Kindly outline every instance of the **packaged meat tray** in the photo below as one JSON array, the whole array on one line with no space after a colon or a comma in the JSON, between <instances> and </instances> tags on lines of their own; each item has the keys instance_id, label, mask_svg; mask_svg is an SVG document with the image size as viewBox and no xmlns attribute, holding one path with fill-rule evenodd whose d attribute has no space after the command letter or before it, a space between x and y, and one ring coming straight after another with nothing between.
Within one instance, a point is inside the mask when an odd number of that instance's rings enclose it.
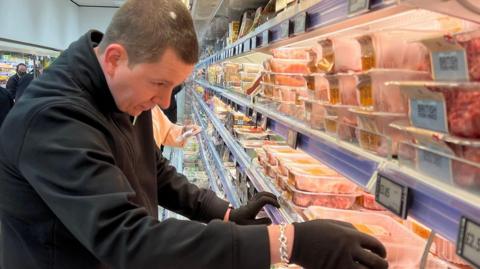
<instances>
[{"instance_id":1,"label":"packaged meat tray","mask_svg":"<svg viewBox=\"0 0 480 269\"><path fill-rule=\"evenodd\" d=\"M441 133L417 128L403 124L392 124L391 126L410 135L412 139L419 146L406 144L404 145L401 153L401 157L404 162L408 162L411 166L433 177L461 187L466 187L473 191L480 188L480 140L474 139L465 139Z\"/></svg>"},{"instance_id":2,"label":"packaged meat tray","mask_svg":"<svg viewBox=\"0 0 480 269\"><path fill-rule=\"evenodd\" d=\"M323 104L323 102L312 100L302 100L304 101L305 109L305 122L310 128L319 130L323 130L324 128L324 120L326 113L325 108Z\"/></svg>"},{"instance_id":3,"label":"packaged meat tray","mask_svg":"<svg viewBox=\"0 0 480 269\"><path fill-rule=\"evenodd\" d=\"M291 199L293 203L297 206L304 207L313 206L311 205L329 207L343 209L350 209L355 204L356 200L359 195L355 193L351 194L320 193L308 192L298 190L294 187L287 184L287 188L286 192L287 196L287 199Z\"/></svg>"},{"instance_id":4,"label":"packaged meat tray","mask_svg":"<svg viewBox=\"0 0 480 269\"><path fill-rule=\"evenodd\" d=\"M319 72L324 72L329 73L334 71L335 57L335 55L333 45L333 41L330 39L325 39L318 42L319 46L318 55L317 53L318 58L316 62L315 61L316 69Z\"/></svg>"},{"instance_id":5,"label":"packaged meat tray","mask_svg":"<svg viewBox=\"0 0 480 269\"><path fill-rule=\"evenodd\" d=\"M277 159L278 161L280 175L281 174L285 176L288 176L289 167L302 166L311 166L315 165L316 166L321 165L321 163L307 154L303 154L297 153L296 154L292 154L284 156L281 156L281 157Z\"/></svg>"},{"instance_id":6,"label":"packaged meat tray","mask_svg":"<svg viewBox=\"0 0 480 269\"><path fill-rule=\"evenodd\" d=\"M271 78L275 85L291 86L296 87L302 87L306 86L306 82L305 78L301 75L286 75L282 74L270 73Z\"/></svg>"},{"instance_id":7,"label":"packaged meat tray","mask_svg":"<svg viewBox=\"0 0 480 269\"><path fill-rule=\"evenodd\" d=\"M274 58L285 59L295 59L312 61L312 60L316 59L316 53L312 47L291 47L287 48L281 48L273 49L272 52Z\"/></svg>"},{"instance_id":8,"label":"packaged meat tray","mask_svg":"<svg viewBox=\"0 0 480 269\"><path fill-rule=\"evenodd\" d=\"M328 116L335 116L336 125L332 123L332 132L334 127L336 128L336 136L342 140L347 141L356 141L356 136L355 129L357 125L357 118L355 114L351 110L355 108L354 106L342 105L336 105L324 104L325 111Z\"/></svg>"},{"instance_id":9,"label":"packaged meat tray","mask_svg":"<svg viewBox=\"0 0 480 269\"><path fill-rule=\"evenodd\" d=\"M358 41L354 39L350 38L333 38L334 62L334 68L335 72L361 71L366 69L362 69L361 47Z\"/></svg>"},{"instance_id":10,"label":"packaged meat tray","mask_svg":"<svg viewBox=\"0 0 480 269\"><path fill-rule=\"evenodd\" d=\"M314 92L312 99L315 100L326 101L330 100L328 99L329 89L329 82L324 74L312 74L310 75L306 75L304 76L306 83L307 88Z\"/></svg>"},{"instance_id":11,"label":"packaged meat tray","mask_svg":"<svg viewBox=\"0 0 480 269\"><path fill-rule=\"evenodd\" d=\"M277 111L285 115L290 116L299 120L303 122L305 114L305 109L304 105L299 105L295 102L280 102L280 103L277 108Z\"/></svg>"},{"instance_id":12,"label":"packaged meat tray","mask_svg":"<svg viewBox=\"0 0 480 269\"><path fill-rule=\"evenodd\" d=\"M436 131L449 133L453 135L465 138L480 138L480 101L480 83L476 82L467 83L458 82L454 83L442 82L406 82L402 83L398 83L407 97L412 111L410 118L412 125L421 128L430 129ZM446 117L448 125L441 124L435 119ZM425 108L432 109L436 109L431 113L425 113ZM442 108L444 103L446 107L446 116Z\"/></svg>"},{"instance_id":13,"label":"packaged meat tray","mask_svg":"<svg viewBox=\"0 0 480 269\"><path fill-rule=\"evenodd\" d=\"M387 137L380 134L371 132L361 129L356 129L356 136L358 140L359 144L361 148L376 154L381 157L390 158L392 155L392 143L391 139Z\"/></svg>"},{"instance_id":14,"label":"packaged meat tray","mask_svg":"<svg viewBox=\"0 0 480 269\"><path fill-rule=\"evenodd\" d=\"M363 193L362 198L362 206L367 209L372 210L376 210L380 211L381 210L385 210L385 208L383 207L375 201L375 195L373 195L369 193Z\"/></svg>"},{"instance_id":15,"label":"packaged meat tray","mask_svg":"<svg viewBox=\"0 0 480 269\"><path fill-rule=\"evenodd\" d=\"M364 71L375 68L380 68L403 69L422 71L429 71L430 69L429 52L426 47L419 43L410 42L401 36L398 31L392 31L390 32L383 32L357 37L357 40L360 45L362 70Z\"/></svg>"},{"instance_id":16,"label":"packaged meat tray","mask_svg":"<svg viewBox=\"0 0 480 269\"><path fill-rule=\"evenodd\" d=\"M246 82L253 82L258 78L260 74L259 73L255 73L239 72L241 81Z\"/></svg>"},{"instance_id":17,"label":"packaged meat tray","mask_svg":"<svg viewBox=\"0 0 480 269\"><path fill-rule=\"evenodd\" d=\"M254 128L235 128L234 130L236 134L237 137L242 140L263 140L267 138L269 134L270 133L266 132L261 128L257 128L253 127Z\"/></svg>"},{"instance_id":18,"label":"packaged meat tray","mask_svg":"<svg viewBox=\"0 0 480 269\"><path fill-rule=\"evenodd\" d=\"M326 133L332 136L336 137L337 135L337 126L338 128L337 119L339 117L335 116L325 116L324 119L324 125Z\"/></svg>"},{"instance_id":19,"label":"packaged meat tray","mask_svg":"<svg viewBox=\"0 0 480 269\"><path fill-rule=\"evenodd\" d=\"M339 75L328 75L325 77L328 81L328 100L324 100L332 104L337 104L355 106L359 105L357 97L357 93L356 89L357 83L357 77L354 75L343 74Z\"/></svg>"},{"instance_id":20,"label":"packaged meat tray","mask_svg":"<svg viewBox=\"0 0 480 269\"><path fill-rule=\"evenodd\" d=\"M308 219L333 219L348 222L359 230L375 237L383 243L387 251L387 258L390 269L410 269L419 267L426 241L411 232L401 224L388 216L381 214L347 210L341 210L328 208L317 206L312 206L307 209L304 212Z\"/></svg>"},{"instance_id":21,"label":"packaged meat tray","mask_svg":"<svg viewBox=\"0 0 480 269\"><path fill-rule=\"evenodd\" d=\"M382 141L382 137L387 137L391 144L391 149L382 149L378 148L375 152L379 153L384 151L390 152L394 155L397 155L398 151L398 143L404 141L409 141L413 138L407 134L395 128L390 127L390 124L394 123L397 124L404 124L408 123L408 118L407 114L395 113L371 112L359 109L353 109L352 112L357 116L357 120L359 128L368 132L373 136L374 134L378 134L381 136L377 139ZM383 156L385 154L380 154Z\"/></svg>"},{"instance_id":22,"label":"packaged meat tray","mask_svg":"<svg viewBox=\"0 0 480 269\"><path fill-rule=\"evenodd\" d=\"M399 147L399 162L403 165L408 166L418 171L435 179L456 187L464 188L466 191L471 192L477 195L480 188L480 165L478 160L475 162L462 158L457 157L450 153L444 152L442 148L433 148L410 143L401 143ZM477 150L475 157L479 156Z\"/></svg>"},{"instance_id":23,"label":"packaged meat tray","mask_svg":"<svg viewBox=\"0 0 480 269\"><path fill-rule=\"evenodd\" d=\"M289 167L288 183L296 188L297 190L309 192L318 192L329 193L348 194L355 193L357 189L357 186L338 174L338 173L323 165L314 167L310 166L305 166Z\"/></svg>"},{"instance_id":24,"label":"packaged meat tray","mask_svg":"<svg viewBox=\"0 0 480 269\"><path fill-rule=\"evenodd\" d=\"M258 64L242 63L241 66L241 70L246 73L260 73L263 69L262 65Z\"/></svg>"},{"instance_id":25,"label":"packaged meat tray","mask_svg":"<svg viewBox=\"0 0 480 269\"><path fill-rule=\"evenodd\" d=\"M262 147L265 151L267 156L268 163L272 165L277 165L277 157L275 157L279 154L300 154L301 152L292 148L288 146L276 145L266 145Z\"/></svg>"},{"instance_id":26,"label":"packaged meat tray","mask_svg":"<svg viewBox=\"0 0 480 269\"><path fill-rule=\"evenodd\" d=\"M436 235L433 242L435 246L433 254L434 254L442 259L447 261L453 263L460 265L467 265L469 264L456 254L456 245L439 235Z\"/></svg>"},{"instance_id":27,"label":"packaged meat tray","mask_svg":"<svg viewBox=\"0 0 480 269\"><path fill-rule=\"evenodd\" d=\"M408 101L407 97L403 95L398 85L385 82L395 81L420 80L430 80L430 74L427 72L412 71L406 70L382 69L373 69L371 70L357 75L358 79L357 88L357 94L358 104L366 109L379 112L400 113L408 113Z\"/></svg>"},{"instance_id":28,"label":"packaged meat tray","mask_svg":"<svg viewBox=\"0 0 480 269\"><path fill-rule=\"evenodd\" d=\"M316 71L311 69L310 62L309 60L301 60L281 59L272 58L269 60L272 71L276 73L299 74L308 74Z\"/></svg>"},{"instance_id":29,"label":"packaged meat tray","mask_svg":"<svg viewBox=\"0 0 480 269\"><path fill-rule=\"evenodd\" d=\"M480 30L471 32L465 33L455 35L455 40L465 49L466 53L467 60L470 78L471 80L476 81L480 81Z\"/></svg>"},{"instance_id":30,"label":"packaged meat tray","mask_svg":"<svg viewBox=\"0 0 480 269\"><path fill-rule=\"evenodd\" d=\"M429 269L472 269L474 268L468 265L458 264L451 263L431 254L429 254L427 261L426 267L424 268Z\"/></svg>"}]
</instances>

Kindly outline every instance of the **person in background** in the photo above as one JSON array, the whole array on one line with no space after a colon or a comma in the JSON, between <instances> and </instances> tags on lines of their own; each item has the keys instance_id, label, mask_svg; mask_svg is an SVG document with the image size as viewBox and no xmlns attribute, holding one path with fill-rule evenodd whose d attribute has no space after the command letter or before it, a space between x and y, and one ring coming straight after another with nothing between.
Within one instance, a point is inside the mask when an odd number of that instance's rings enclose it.
<instances>
[{"instance_id":1,"label":"person in background","mask_svg":"<svg viewBox=\"0 0 480 269\"><path fill-rule=\"evenodd\" d=\"M177 107L176 96L183 88L183 84L178 86L177 86L174 88L171 96L170 105L168 108L164 109L162 109L164 114L165 114L170 121L172 123L176 124L177 122Z\"/></svg>"},{"instance_id":2,"label":"person in background","mask_svg":"<svg viewBox=\"0 0 480 269\"><path fill-rule=\"evenodd\" d=\"M43 72L43 68L39 67L36 68L36 69L21 77L17 84L17 87L15 97L15 101L18 102L18 101L21 97L28 86L33 80L35 78L39 77Z\"/></svg>"},{"instance_id":3,"label":"person in background","mask_svg":"<svg viewBox=\"0 0 480 269\"><path fill-rule=\"evenodd\" d=\"M162 108L169 107L173 89L189 76L198 60L198 43L192 18L186 6L180 0L127 0L116 12L104 35L97 31L90 31L71 44L38 80L34 81L6 118L0 131L0 216L2 231L0 250L3 254L2 269L44 269L48 268L89 269L187 268L206 269L250 268L265 269L280 261L296 263L308 269L387 269L385 248L377 239L358 231L349 223L329 220L318 220L286 225L272 225L268 218L255 218L264 205L280 206L274 194L260 192L244 205L234 208L210 190L199 188L191 183L162 157L154 142L150 109L158 105ZM158 221L158 205L191 219Z\"/></svg>"},{"instance_id":4,"label":"person in background","mask_svg":"<svg viewBox=\"0 0 480 269\"><path fill-rule=\"evenodd\" d=\"M13 99L10 94L8 90L2 87L0 87L0 127L1 127L4 120L10 110L14 104ZM1 235L1 231L0 233Z\"/></svg>"},{"instance_id":5,"label":"person in background","mask_svg":"<svg viewBox=\"0 0 480 269\"><path fill-rule=\"evenodd\" d=\"M194 125L190 125L182 126L172 123L169 119L164 113L160 107L156 106L151 110L153 127L155 141L158 147L168 146L173 147L183 147L190 137L198 134L202 129L198 126Z\"/></svg>"},{"instance_id":6,"label":"person in background","mask_svg":"<svg viewBox=\"0 0 480 269\"><path fill-rule=\"evenodd\" d=\"M15 98L17 89L18 88L18 84L21 78L27 74L27 66L23 63L19 63L16 67L16 74L15 74L9 78L7 82L6 87L10 92L10 95L14 98Z\"/></svg>"}]
</instances>

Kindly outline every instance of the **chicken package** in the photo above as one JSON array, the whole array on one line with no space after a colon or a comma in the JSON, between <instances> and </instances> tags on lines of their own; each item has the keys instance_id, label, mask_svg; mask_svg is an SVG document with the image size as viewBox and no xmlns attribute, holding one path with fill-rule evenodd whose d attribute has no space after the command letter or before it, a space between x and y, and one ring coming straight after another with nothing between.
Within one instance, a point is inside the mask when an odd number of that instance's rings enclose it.
<instances>
[{"instance_id":1,"label":"chicken package","mask_svg":"<svg viewBox=\"0 0 480 269\"><path fill-rule=\"evenodd\" d=\"M357 76L351 75L341 74L343 75L329 75L325 77L328 81L328 100L325 100L332 104L338 104L354 106L359 106L356 89L357 83Z\"/></svg>"},{"instance_id":2,"label":"chicken package","mask_svg":"<svg viewBox=\"0 0 480 269\"><path fill-rule=\"evenodd\" d=\"M298 153L299 154L295 154L283 155L278 158L279 172L284 176L288 176L289 171L290 167L303 166L318 166L322 164L320 162L309 155L308 154L304 154Z\"/></svg>"},{"instance_id":3,"label":"chicken package","mask_svg":"<svg viewBox=\"0 0 480 269\"><path fill-rule=\"evenodd\" d=\"M349 194L323 193L308 192L299 190L287 183L285 195L287 199L291 199L294 204L299 207L320 206L335 208L344 209L350 209L355 203L359 194L355 193Z\"/></svg>"},{"instance_id":4,"label":"chicken package","mask_svg":"<svg viewBox=\"0 0 480 269\"><path fill-rule=\"evenodd\" d=\"M370 133L373 137L376 133L379 137L372 140L376 140L381 143L379 144L374 143L369 146L374 147L377 145L381 146L373 151L383 156L387 153L391 153L393 155L398 155L398 143L405 141L409 141L413 138L406 133L395 128L390 127L390 124L408 124L408 114L394 113L372 112L359 109L355 109L351 111L356 115L359 128ZM390 148L385 148L386 144L381 142L385 136L390 144L391 143Z\"/></svg>"},{"instance_id":5,"label":"chicken package","mask_svg":"<svg viewBox=\"0 0 480 269\"><path fill-rule=\"evenodd\" d=\"M256 74L260 73L263 69L263 68L261 64L243 63L241 65L241 70L246 73L252 73Z\"/></svg>"},{"instance_id":6,"label":"chicken package","mask_svg":"<svg viewBox=\"0 0 480 269\"><path fill-rule=\"evenodd\" d=\"M333 38L334 62L334 68L335 72L362 71L362 67L361 48L359 42L352 38Z\"/></svg>"},{"instance_id":7,"label":"chicken package","mask_svg":"<svg viewBox=\"0 0 480 269\"><path fill-rule=\"evenodd\" d=\"M272 165L276 165L278 164L277 159L277 155L280 154L300 154L301 152L288 146L284 145L265 145L261 148L263 148L267 156L267 162Z\"/></svg>"},{"instance_id":8,"label":"chicken package","mask_svg":"<svg viewBox=\"0 0 480 269\"><path fill-rule=\"evenodd\" d=\"M357 94L358 102L363 108L379 112L400 113L408 113L408 98L404 95L403 95L399 85L386 82L396 81L429 80L431 79L430 73L426 72L404 70L384 69L373 69L358 75Z\"/></svg>"},{"instance_id":9,"label":"chicken package","mask_svg":"<svg viewBox=\"0 0 480 269\"><path fill-rule=\"evenodd\" d=\"M355 114L350 110L356 107L352 106L346 105L337 105L323 104L327 115L332 116L336 116L336 127L337 131L336 134L339 139L346 141L351 141L356 139L355 129L357 125L357 118Z\"/></svg>"},{"instance_id":10,"label":"chicken package","mask_svg":"<svg viewBox=\"0 0 480 269\"><path fill-rule=\"evenodd\" d=\"M314 72L315 72L310 65L310 61L308 60L299 60L270 58L269 61L272 71L276 73L297 74L308 74Z\"/></svg>"},{"instance_id":11,"label":"chicken package","mask_svg":"<svg viewBox=\"0 0 480 269\"><path fill-rule=\"evenodd\" d=\"M319 130L323 130L324 128L324 120L326 113L323 102L312 100L304 100L305 108L305 122L310 128Z\"/></svg>"},{"instance_id":12,"label":"chicken package","mask_svg":"<svg viewBox=\"0 0 480 269\"><path fill-rule=\"evenodd\" d=\"M426 241L410 231L404 226L387 215L374 213L348 210L341 210L328 208L317 206L312 206L307 209L304 212L308 219L333 219L350 223L360 231L375 237L383 243L387 251L387 259L390 269L410 269L419 267Z\"/></svg>"},{"instance_id":13,"label":"chicken package","mask_svg":"<svg viewBox=\"0 0 480 269\"><path fill-rule=\"evenodd\" d=\"M315 59L316 57L315 53L314 48L310 47L289 47L285 48L282 48L272 49L272 53L274 58L285 59L290 59L307 60L311 61Z\"/></svg>"},{"instance_id":14,"label":"chicken package","mask_svg":"<svg viewBox=\"0 0 480 269\"><path fill-rule=\"evenodd\" d=\"M309 192L319 192L332 193L349 194L353 193L357 190L357 186L340 175L335 171L324 165L320 165L316 166L289 166L288 183L293 186L298 190Z\"/></svg>"},{"instance_id":15,"label":"chicken package","mask_svg":"<svg viewBox=\"0 0 480 269\"><path fill-rule=\"evenodd\" d=\"M456 41L465 49L466 53L470 79L474 81L480 81L480 30L477 31L466 33L455 35Z\"/></svg>"},{"instance_id":16,"label":"chicken package","mask_svg":"<svg viewBox=\"0 0 480 269\"><path fill-rule=\"evenodd\" d=\"M329 82L324 74L317 74L313 75L314 74L305 76L306 84L308 89L314 93L312 97L312 100L321 101L328 101L328 98Z\"/></svg>"},{"instance_id":17,"label":"chicken package","mask_svg":"<svg viewBox=\"0 0 480 269\"><path fill-rule=\"evenodd\" d=\"M362 64L362 69L364 71L375 68L401 69L405 69L423 71L429 71L429 51L422 45L418 43L410 43L400 37L395 33L383 32L357 37L357 40L360 45Z\"/></svg>"},{"instance_id":18,"label":"chicken package","mask_svg":"<svg viewBox=\"0 0 480 269\"><path fill-rule=\"evenodd\" d=\"M439 257L447 261L460 265L468 265L468 263L456 254L456 245L441 236L437 234L433 240L433 243L435 246L433 253L434 254Z\"/></svg>"},{"instance_id":19,"label":"chicken package","mask_svg":"<svg viewBox=\"0 0 480 269\"><path fill-rule=\"evenodd\" d=\"M281 74L271 73L272 78L275 85L289 86L298 87L302 87L306 86L307 83L305 79L302 75L287 75Z\"/></svg>"}]
</instances>

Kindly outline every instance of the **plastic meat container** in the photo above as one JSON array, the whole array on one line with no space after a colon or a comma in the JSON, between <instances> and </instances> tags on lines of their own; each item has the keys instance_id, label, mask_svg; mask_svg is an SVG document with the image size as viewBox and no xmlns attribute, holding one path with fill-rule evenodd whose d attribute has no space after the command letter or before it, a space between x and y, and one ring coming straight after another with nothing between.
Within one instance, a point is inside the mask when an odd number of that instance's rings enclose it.
<instances>
[{"instance_id":1,"label":"plastic meat container","mask_svg":"<svg viewBox=\"0 0 480 269\"><path fill-rule=\"evenodd\" d=\"M413 233L401 224L390 217L382 214L364 212L348 210L340 210L322 207L310 207L303 213L310 219L333 219L348 222L359 230L375 237L383 243L387 251L387 258L390 269L410 269L419 267L426 241Z\"/></svg>"},{"instance_id":2,"label":"plastic meat container","mask_svg":"<svg viewBox=\"0 0 480 269\"><path fill-rule=\"evenodd\" d=\"M307 167L291 167L289 170L288 183L293 186L298 190L309 192L323 192L328 193L349 194L353 193L357 190L357 186L326 166Z\"/></svg>"},{"instance_id":3,"label":"plastic meat container","mask_svg":"<svg viewBox=\"0 0 480 269\"><path fill-rule=\"evenodd\" d=\"M246 82L253 82L259 77L259 73L255 73L239 72L241 81Z\"/></svg>"},{"instance_id":4,"label":"plastic meat container","mask_svg":"<svg viewBox=\"0 0 480 269\"><path fill-rule=\"evenodd\" d=\"M325 116L324 119L324 125L326 133L333 136L337 136L337 126L338 128L337 120L337 116Z\"/></svg>"},{"instance_id":5,"label":"plastic meat container","mask_svg":"<svg viewBox=\"0 0 480 269\"><path fill-rule=\"evenodd\" d=\"M290 198L295 205L300 207L319 206L329 207L343 209L350 209L355 204L356 200L359 195L355 193L351 194L341 194L325 193L321 193L307 192L298 190L292 186L288 185L286 190L288 197L286 198Z\"/></svg>"},{"instance_id":6,"label":"plastic meat container","mask_svg":"<svg viewBox=\"0 0 480 269\"><path fill-rule=\"evenodd\" d=\"M258 64L256 64L242 63L241 66L242 71L246 73L258 73L262 71L263 69L262 65Z\"/></svg>"},{"instance_id":7,"label":"plastic meat container","mask_svg":"<svg viewBox=\"0 0 480 269\"><path fill-rule=\"evenodd\" d=\"M302 74L308 74L314 71L311 66L309 60L300 60L280 59L273 58L269 60L272 71L276 73Z\"/></svg>"},{"instance_id":8,"label":"plastic meat container","mask_svg":"<svg viewBox=\"0 0 480 269\"><path fill-rule=\"evenodd\" d=\"M335 54L333 45L333 41L330 39L326 39L325 40L321 40L317 43L319 44L318 58L316 62L315 61L316 69L319 72L325 72L329 73L334 71L335 58Z\"/></svg>"},{"instance_id":9,"label":"plastic meat container","mask_svg":"<svg viewBox=\"0 0 480 269\"><path fill-rule=\"evenodd\" d=\"M268 145L263 147L266 153L267 157L268 163L272 165L277 165L277 159L276 155L281 154L297 154L301 153L301 152L292 148L288 146L272 145Z\"/></svg>"},{"instance_id":10,"label":"plastic meat container","mask_svg":"<svg viewBox=\"0 0 480 269\"><path fill-rule=\"evenodd\" d=\"M327 101L331 104L340 104L344 105L357 106L359 105L357 97L357 93L356 88L357 84L357 80L356 76L352 75L329 75L325 77L328 81L328 97Z\"/></svg>"},{"instance_id":11,"label":"plastic meat container","mask_svg":"<svg viewBox=\"0 0 480 269\"><path fill-rule=\"evenodd\" d=\"M334 60L334 70L337 72L360 71L365 69L362 69L361 48L359 43L357 40L349 38L333 38Z\"/></svg>"},{"instance_id":12,"label":"plastic meat container","mask_svg":"<svg viewBox=\"0 0 480 269\"><path fill-rule=\"evenodd\" d=\"M464 48L466 52L467 60L469 71L470 79L474 81L480 81L480 30L477 31L466 33L456 35L455 38L460 45Z\"/></svg>"},{"instance_id":13,"label":"plastic meat container","mask_svg":"<svg viewBox=\"0 0 480 269\"><path fill-rule=\"evenodd\" d=\"M288 176L289 167L296 166L317 165L321 165L321 163L315 159L306 154L302 154L298 153L299 154L291 154L287 156L281 156L283 157L276 159L278 160L279 170L280 173L285 176Z\"/></svg>"},{"instance_id":14,"label":"plastic meat container","mask_svg":"<svg viewBox=\"0 0 480 269\"><path fill-rule=\"evenodd\" d=\"M308 75L304 76L306 83L307 88L313 92L314 92L312 99L316 101L328 101L329 89L329 82L324 74L312 74L312 75Z\"/></svg>"},{"instance_id":15,"label":"plastic meat container","mask_svg":"<svg viewBox=\"0 0 480 269\"><path fill-rule=\"evenodd\" d=\"M235 128L235 132L238 138L242 140L264 140L269 134L262 129L260 128Z\"/></svg>"},{"instance_id":16,"label":"plastic meat container","mask_svg":"<svg viewBox=\"0 0 480 269\"><path fill-rule=\"evenodd\" d=\"M436 235L433 242L435 246L433 254L449 262L461 265L467 265L467 262L465 261L456 254L456 247L455 243L453 243L444 238L439 235Z\"/></svg>"},{"instance_id":17,"label":"plastic meat container","mask_svg":"<svg viewBox=\"0 0 480 269\"><path fill-rule=\"evenodd\" d=\"M428 83L425 88L429 89L433 92L441 93L444 97L446 106L448 126L449 133L464 138L480 138L480 121L478 120L480 117L480 83L450 83L452 84L444 83Z\"/></svg>"},{"instance_id":18,"label":"plastic meat container","mask_svg":"<svg viewBox=\"0 0 480 269\"><path fill-rule=\"evenodd\" d=\"M310 128L319 130L323 130L324 128L324 120L326 113L323 103L318 101L312 101L304 100L305 108L305 121Z\"/></svg>"},{"instance_id":19,"label":"plastic meat container","mask_svg":"<svg viewBox=\"0 0 480 269\"><path fill-rule=\"evenodd\" d=\"M413 138L406 133L394 128L390 127L390 124L394 123L399 124L404 124L408 123L408 116L405 114L394 113L372 112L357 109L352 111L357 117L358 125L360 129L370 132L372 134L379 134L380 141L382 137L386 137L392 142L391 150L382 148L375 149L374 151L378 153L385 153L385 150L389 150L386 152L390 152L394 155L397 155L398 151L398 142L409 141ZM383 156L385 154L379 154Z\"/></svg>"},{"instance_id":20,"label":"plastic meat container","mask_svg":"<svg viewBox=\"0 0 480 269\"><path fill-rule=\"evenodd\" d=\"M279 85L287 86L302 87L306 86L306 82L305 78L301 75L287 75L271 73L270 75L274 84Z\"/></svg>"},{"instance_id":21,"label":"plastic meat container","mask_svg":"<svg viewBox=\"0 0 480 269\"><path fill-rule=\"evenodd\" d=\"M282 102L277 106L277 111L285 115L293 117L303 121L305 114L304 116L305 110L304 105L299 105L295 102Z\"/></svg>"},{"instance_id":22,"label":"plastic meat container","mask_svg":"<svg viewBox=\"0 0 480 269\"><path fill-rule=\"evenodd\" d=\"M367 209L372 210L385 210L385 208L383 207L375 201L375 195L370 194L368 193L364 193L362 197L362 206Z\"/></svg>"},{"instance_id":23,"label":"plastic meat container","mask_svg":"<svg viewBox=\"0 0 480 269\"><path fill-rule=\"evenodd\" d=\"M431 254L430 253L427 260L426 269L473 269L472 267L468 265L456 264L451 263L444 260Z\"/></svg>"},{"instance_id":24,"label":"plastic meat container","mask_svg":"<svg viewBox=\"0 0 480 269\"><path fill-rule=\"evenodd\" d=\"M424 46L418 43L411 43L394 32L386 32L382 33L379 33L357 37L357 40L360 45L361 55L361 66L364 71L374 68L383 68L404 69L426 71L430 70L429 52Z\"/></svg>"},{"instance_id":25,"label":"plastic meat container","mask_svg":"<svg viewBox=\"0 0 480 269\"><path fill-rule=\"evenodd\" d=\"M430 80L430 74L426 72L404 70L384 69L373 69L369 71L358 75L357 93L358 103L361 106L367 109L379 112L400 113L408 113L408 100L406 96L401 93L400 86L392 84L386 84L386 82L394 81L419 80Z\"/></svg>"},{"instance_id":26,"label":"plastic meat container","mask_svg":"<svg viewBox=\"0 0 480 269\"><path fill-rule=\"evenodd\" d=\"M316 57L316 53L312 47L302 47L294 48L296 47L293 47L289 48L281 48L273 49L272 52L274 58L285 59L292 59L307 60L311 61L315 59Z\"/></svg>"}]
</instances>

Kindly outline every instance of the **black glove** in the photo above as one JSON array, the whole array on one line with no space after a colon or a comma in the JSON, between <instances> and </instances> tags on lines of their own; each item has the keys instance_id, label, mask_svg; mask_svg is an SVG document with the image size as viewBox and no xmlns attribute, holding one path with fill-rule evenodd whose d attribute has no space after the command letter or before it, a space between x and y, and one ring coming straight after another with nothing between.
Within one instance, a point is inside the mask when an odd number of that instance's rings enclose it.
<instances>
[{"instance_id":1,"label":"black glove","mask_svg":"<svg viewBox=\"0 0 480 269\"><path fill-rule=\"evenodd\" d=\"M302 223L294 223L294 239L291 259L290 262L300 265L307 269L363 269L367 268L376 269L383 269L388 268L388 262L384 259L386 256L386 251L383 245L375 238L364 233L358 231L349 223L333 220L315 220Z\"/></svg>"},{"instance_id":2,"label":"black glove","mask_svg":"<svg viewBox=\"0 0 480 269\"><path fill-rule=\"evenodd\" d=\"M252 197L247 203L247 204L237 209L231 209L229 220L234 222L240 225L250 225L271 224L271 220L268 218L255 219L256 216L263 207L268 204L272 205L279 208L280 206L277 200L276 196L271 193L265 192L259 192Z\"/></svg>"}]
</instances>

